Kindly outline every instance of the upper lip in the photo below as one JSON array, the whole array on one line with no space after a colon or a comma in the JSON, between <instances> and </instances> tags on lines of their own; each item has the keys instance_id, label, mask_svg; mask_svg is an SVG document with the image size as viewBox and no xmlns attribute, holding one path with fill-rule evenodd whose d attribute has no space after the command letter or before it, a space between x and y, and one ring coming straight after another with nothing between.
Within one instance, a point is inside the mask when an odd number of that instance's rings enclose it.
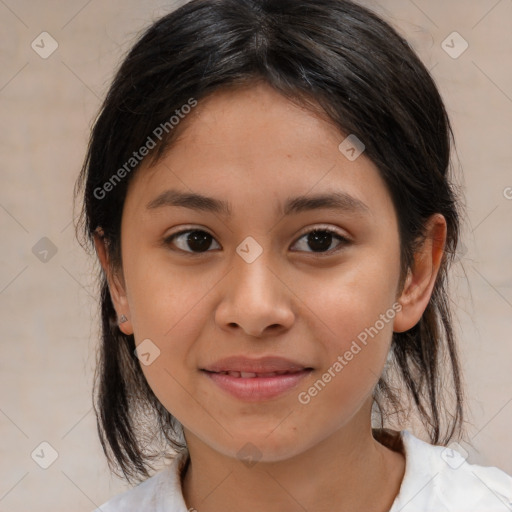
<instances>
[{"instance_id":1,"label":"upper lip","mask_svg":"<svg viewBox=\"0 0 512 512\"><path fill-rule=\"evenodd\" d=\"M201 369L212 372L227 372L232 371L256 373L267 373L284 371L295 372L310 368L298 362L278 356L270 356L259 358L248 358L244 356L233 356L221 359L214 363Z\"/></svg>"}]
</instances>

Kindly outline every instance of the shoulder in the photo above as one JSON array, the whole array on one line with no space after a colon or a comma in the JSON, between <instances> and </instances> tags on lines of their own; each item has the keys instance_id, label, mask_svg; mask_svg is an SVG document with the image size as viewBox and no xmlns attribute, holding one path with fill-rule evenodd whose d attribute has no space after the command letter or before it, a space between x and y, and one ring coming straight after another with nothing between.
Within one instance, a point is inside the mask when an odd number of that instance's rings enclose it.
<instances>
[{"instance_id":1,"label":"shoulder","mask_svg":"<svg viewBox=\"0 0 512 512\"><path fill-rule=\"evenodd\" d=\"M168 466L143 482L128 490L115 496L95 510L95 512L187 512L187 508L185 504L182 492L180 478L181 470L189 453L185 452L176 456Z\"/></svg>"},{"instance_id":2,"label":"shoulder","mask_svg":"<svg viewBox=\"0 0 512 512\"><path fill-rule=\"evenodd\" d=\"M400 492L390 512L400 511L405 512L481 512L509 512L512 508L512 477L496 467L486 467L468 463L463 448L458 446L452 447L434 446L419 439L406 430L401 433L406 459L406 469Z\"/></svg>"}]
</instances>

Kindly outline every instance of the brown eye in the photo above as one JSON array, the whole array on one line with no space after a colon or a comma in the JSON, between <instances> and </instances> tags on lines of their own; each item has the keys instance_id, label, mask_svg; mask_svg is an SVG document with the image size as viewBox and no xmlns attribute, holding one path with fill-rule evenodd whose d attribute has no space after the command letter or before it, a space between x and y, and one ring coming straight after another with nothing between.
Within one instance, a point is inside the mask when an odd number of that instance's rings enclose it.
<instances>
[{"instance_id":1,"label":"brown eye","mask_svg":"<svg viewBox=\"0 0 512 512\"><path fill-rule=\"evenodd\" d=\"M296 246L303 238L306 241L301 244L302 248L305 252L322 253L330 252L328 253L336 252L340 247L349 243L347 238L342 236L335 231L330 229L315 229L302 235L296 243ZM338 244L333 250L330 246L338 239ZM307 250L308 248L312 250Z\"/></svg>"},{"instance_id":2,"label":"brown eye","mask_svg":"<svg viewBox=\"0 0 512 512\"><path fill-rule=\"evenodd\" d=\"M196 229L194 230L187 230L176 233L166 238L165 243L176 245L181 250L185 252L200 253L208 251L215 240L210 234L205 231ZM217 249L221 247L217 244Z\"/></svg>"},{"instance_id":3,"label":"brown eye","mask_svg":"<svg viewBox=\"0 0 512 512\"><path fill-rule=\"evenodd\" d=\"M347 238L343 236L331 229L319 229L317 228L302 235L294 245L299 245L299 251L307 252L315 254L329 253L330 254L335 252L350 242ZM213 236L204 230L196 229L187 229L171 235L164 240L166 245L172 245L178 248L178 250L188 253L197 254L208 252L212 247L219 250L220 246L216 241ZM331 247L335 244L334 248Z\"/></svg>"}]
</instances>

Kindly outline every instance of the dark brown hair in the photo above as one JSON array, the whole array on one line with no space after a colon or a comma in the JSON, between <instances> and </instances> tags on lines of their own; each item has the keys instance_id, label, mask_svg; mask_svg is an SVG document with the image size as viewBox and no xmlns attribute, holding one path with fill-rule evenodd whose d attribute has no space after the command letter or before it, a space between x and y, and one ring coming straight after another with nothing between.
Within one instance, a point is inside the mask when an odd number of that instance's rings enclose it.
<instances>
[{"instance_id":1,"label":"dark brown hair","mask_svg":"<svg viewBox=\"0 0 512 512\"><path fill-rule=\"evenodd\" d=\"M101 228L114 266L121 270L120 235L121 218L127 187L138 167L124 174L105 194L98 192L147 140L154 131L192 98L199 101L218 89L248 85L262 79L290 100L318 105L344 134L354 134L366 145L365 154L376 164L393 200L399 223L402 281L413 262L414 252L423 239L426 220L434 213L441 213L447 221L447 240L439 274L430 301L420 321L406 333L393 333L391 362L399 381L398 388L383 374L373 394L381 422L404 409L404 397L409 397L434 444L447 444L463 427L463 392L447 291L447 268L453 259L459 236L459 205L450 175L450 153L453 136L445 108L432 77L406 41L387 23L370 11L348 0L193 0L150 25L121 64L95 122L82 172L76 184L76 197L83 197L83 212L77 227L91 243L96 229ZM178 449L184 445L179 422L161 405L146 382L135 352L135 339L120 332L104 272L100 272L102 337L94 394L101 443L113 470L119 469L128 480L149 476L150 462L162 452L150 451L156 440ZM150 156L156 160L170 148L176 131L167 130Z\"/></svg>"}]
</instances>

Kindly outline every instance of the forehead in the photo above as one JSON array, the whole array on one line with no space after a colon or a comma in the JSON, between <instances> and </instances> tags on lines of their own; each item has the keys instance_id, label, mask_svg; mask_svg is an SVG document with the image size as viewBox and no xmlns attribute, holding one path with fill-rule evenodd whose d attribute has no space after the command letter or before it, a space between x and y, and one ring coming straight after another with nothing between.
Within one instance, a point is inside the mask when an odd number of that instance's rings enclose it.
<instances>
[{"instance_id":1,"label":"forehead","mask_svg":"<svg viewBox=\"0 0 512 512\"><path fill-rule=\"evenodd\" d=\"M266 84L257 84L250 87L220 90L200 101L194 111L181 122L179 135L163 158L152 168L138 170L131 186L137 190L138 207L146 209L166 201L162 196L169 190L224 199L225 207L220 208L232 213L238 203L253 202L254 206L274 202L276 211L286 209L285 198L340 193L351 196L355 199L352 206L358 201L369 206L370 214L377 202L390 203L387 190L377 168L364 154L351 162L340 150L339 145L347 137L334 124L310 109L297 105ZM167 199L176 198L176 193L167 194Z\"/></svg>"},{"instance_id":2,"label":"forehead","mask_svg":"<svg viewBox=\"0 0 512 512\"><path fill-rule=\"evenodd\" d=\"M204 146L203 153L211 146L218 155L224 147L226 155L234 159L240 156L247 160L252 148L258 161L268 154L278 151L282 157L293 158L297 153L303 139L307 137L310 143L301 156L306 152L313 157L316 153L311 151L315 145L321 151L324 146L335 143L342 135L317 104L311 103L309 107L301 106L298 99L287 98L267 84L259 82L250 86L222 89L200 101L192 116L184 121L184 130L182 134L190 143L195 141Z\"/></svg>"}]
</instances>

